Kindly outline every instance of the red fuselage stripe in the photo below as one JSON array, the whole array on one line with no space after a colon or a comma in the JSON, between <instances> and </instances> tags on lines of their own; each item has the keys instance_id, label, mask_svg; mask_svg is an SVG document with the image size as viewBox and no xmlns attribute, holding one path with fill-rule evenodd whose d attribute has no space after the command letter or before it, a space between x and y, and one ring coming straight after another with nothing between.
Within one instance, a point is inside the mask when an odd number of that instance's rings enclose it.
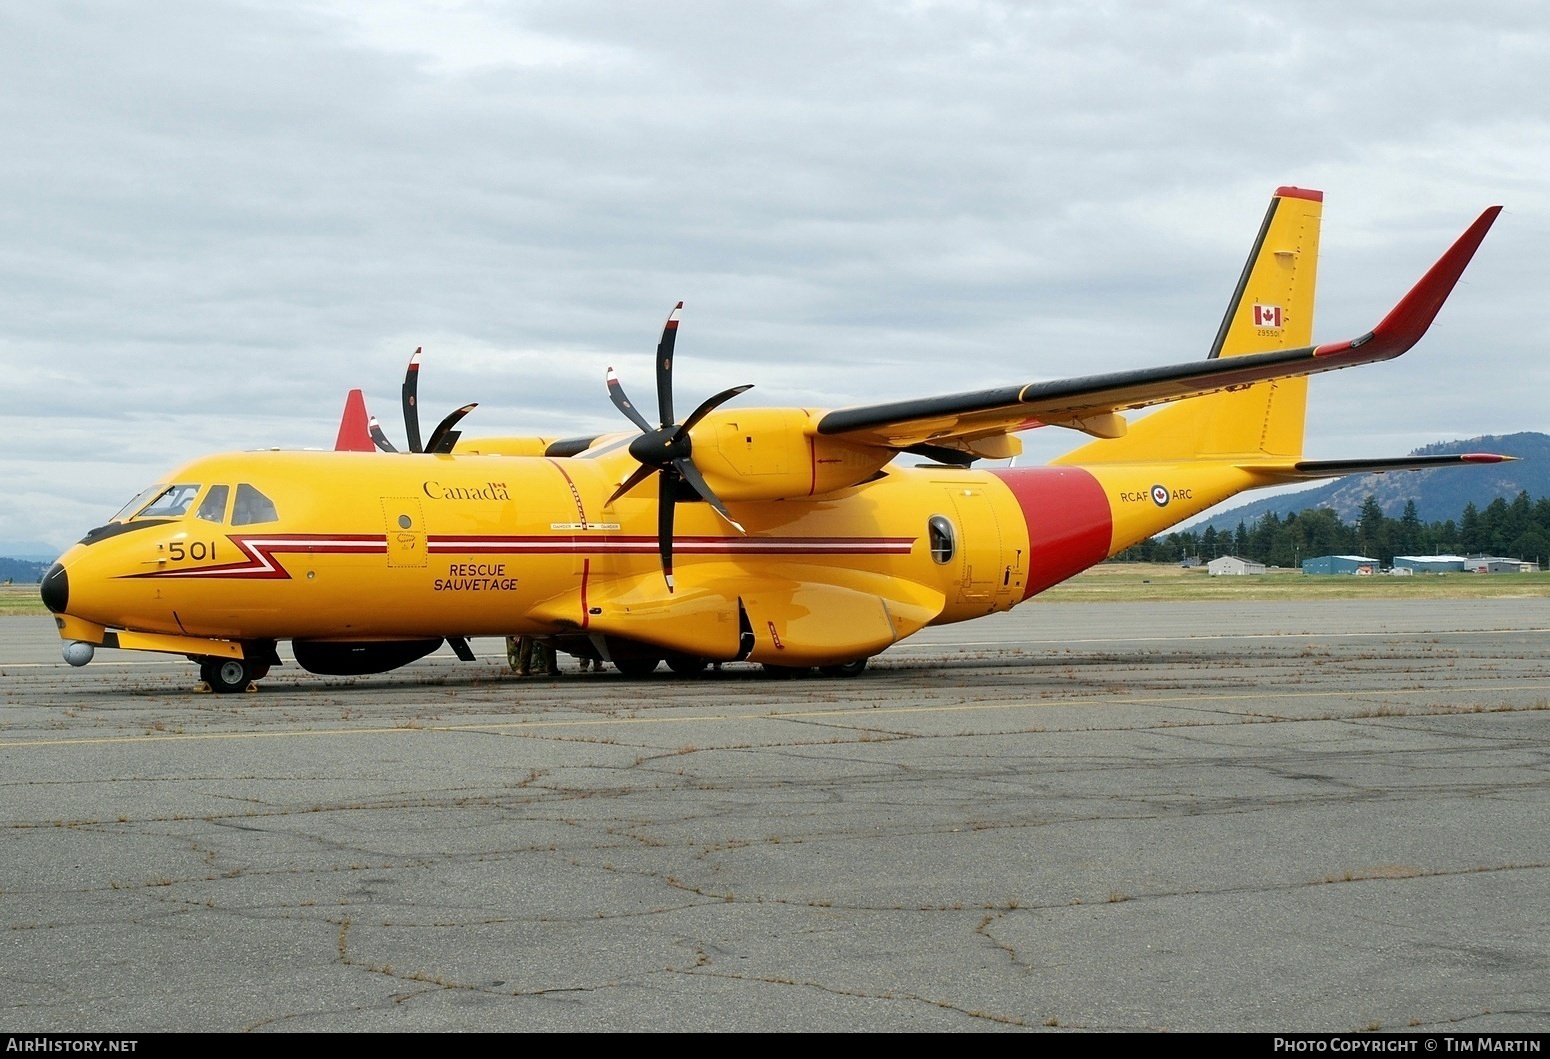
<instances>
[{"instance_id":1,"label":"red fuselage stripe","mask_svg":"<svg viewBox=\"0 0 1550 1059\"><path fill-rule=\"evenodd\" d=\"M1030 543L1029 572L1024 600L1107 558L1113 532L1112 514L1107 495L1093 476L1084 469L1065 467L1035 467L991 471L1011 489L1026 522Z\"/></svg>"},{"instance_id":2,"label":"red fuselage stripe","mask_svg":"<svg viewBox=\"0 0 1550 1059\"><path fill-rule=\"evenodd\" d=\"M195 568L164 570L128 575L135 578L172 578L286 579L290 576L274 557L280 554L387 554L387 542L383 535L227 535L245 557L244 561ZM658 539L646 536L538 535L479 535L475 536L429 536L426 551L432 554L581 555L658 554ZM676 553L702 555L729 554L755 556L804 554L808 555L871 554L909 555L916 538L814 537L740 538L693 536L674 539Z\"/></svg>"}]
</instances>

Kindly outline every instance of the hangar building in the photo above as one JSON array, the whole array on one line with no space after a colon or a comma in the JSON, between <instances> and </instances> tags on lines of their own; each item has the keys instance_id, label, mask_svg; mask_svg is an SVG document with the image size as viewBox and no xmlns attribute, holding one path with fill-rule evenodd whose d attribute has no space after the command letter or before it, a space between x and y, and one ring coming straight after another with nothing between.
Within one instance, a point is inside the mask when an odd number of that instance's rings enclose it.
<instances>
[{"instance_id":1,"label":"hangar building","mask_svg":"<svg viewBox=\"0 0 1550 1059\"><path fill-rule=\"evenodd\" d=\"M1375 558L1351 555L1329 555L1302 560L1302 570L1304 574L1376 574L1380 568L1380 561Z\"/></svg>"},{"instance_id":2,"label":"hangar building","mask_svg":"<svg viewBox=\"0 0 1550 1059\"><path fill-rule=\"evenodd\" d=\"M1431 573L1464 572L1466 561L1465 557L1453 555L1406 556L1395 555L1392 566L1396 569L1410 569L1417 573Z\"/></svg>"},{"instance_id":3,"label":"hangar building","mask_svg":"<svg viewBox=\"0 0 1550 1059\"><path fill-rule=\"evenodd\" d=\"M1234 556L1223 556L1212 560L1206 564L1209 576L1236 575L1247 575L1264 574L1267 568L1264 564Z\"/></svg>"}]
</instances>

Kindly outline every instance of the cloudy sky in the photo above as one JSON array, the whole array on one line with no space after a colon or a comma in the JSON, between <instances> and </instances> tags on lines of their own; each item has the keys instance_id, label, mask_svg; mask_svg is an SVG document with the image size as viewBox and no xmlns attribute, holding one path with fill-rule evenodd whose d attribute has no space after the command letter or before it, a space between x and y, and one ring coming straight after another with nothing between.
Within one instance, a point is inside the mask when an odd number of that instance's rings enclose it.
<instances>
[{"instance_id":1,"label":"cloudy sky","mask_svg":"<svg viewBox=\"0 0 1550 1059\"><path fill-rule=\"evenodd\" d=\"M1313 457L1398 455L1430 441L1545 428L1550 221L1550 10L1534 3L1331 3L603 2L41 0L0 10L0 486L0 554L31 541L61 548L186 458L225 448L331 446L345 392L356 385L396 437L398 385L409 353L422 345L425 418L477 399L468 432L576 434L621 426L602 385L609 364L649 404L651 351L668 308L686 301L677 368L680 407L737 382L757 384L740 402L829 407L1190 360L1205 354L1273 188L1289 183L1326 191L1316 339L1349 338L1371 327L1487 204L1507 208L1426 341L1400 361L1315 379L1307 451ZM1030 452L1046 459L1084 439L1048 429L1025 436Z\"/></svg>"}]
</instances>

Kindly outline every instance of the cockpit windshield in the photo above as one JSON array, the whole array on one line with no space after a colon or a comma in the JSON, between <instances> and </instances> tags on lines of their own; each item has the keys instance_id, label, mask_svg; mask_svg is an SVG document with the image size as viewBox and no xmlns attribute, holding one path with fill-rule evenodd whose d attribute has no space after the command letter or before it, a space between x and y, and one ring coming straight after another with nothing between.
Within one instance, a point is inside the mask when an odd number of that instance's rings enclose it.
<instances>
[{"instance_id":1,"label":"cockpit windshield","mask_svg":"<svg viewBox=\"0 0 1550 1059\"><path fill-rule=\"evenodd\" d=\"M154 497L161 493L167 486L158 484L141 491L108 521L113 522L120 522L129 518Z\"/></svg>"},{"instance_id":2,"label":"cockpit windshield","mask_svg":"<svg viewBox=\"0 0 1550 1059\"><path fill-rule=\"evenodd\" d=\"M154 487L139 496L115 516L115 522L129 517L146 518L177 518L184 515L201 489L200 484L177 484ZM137 511L134 509L148 496L155 497L148 505Z\"/></svg>"}]
</instances>

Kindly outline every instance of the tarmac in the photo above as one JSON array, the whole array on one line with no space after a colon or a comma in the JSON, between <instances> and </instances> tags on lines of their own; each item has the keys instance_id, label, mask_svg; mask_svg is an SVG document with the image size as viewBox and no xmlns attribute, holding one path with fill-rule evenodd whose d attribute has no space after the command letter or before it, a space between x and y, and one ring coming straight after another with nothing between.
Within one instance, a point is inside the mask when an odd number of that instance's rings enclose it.
<instances>
[{"instance_id":1,"label":"tarmac","mask_svg":"<svg viewBox=\"0 0 1550 1059\"><path fill-rule=\"evenodd\" d=\"M744 665L694 679L582 673L566 658L560 678L513 676L498 640L476 640L474 664L442 653L392 674L318 678L287 664L246 695L195 694L196 668L184 660L103 650L88 668L68 669L48 618L0 618L0 1020L7 1032L306 1031L1160 1031L1544 1033L1550 1020L1550 598L1471 601L1040 605L925 633L888 651L857 679L771 679Z\"/></svg>"}]
</instances>

